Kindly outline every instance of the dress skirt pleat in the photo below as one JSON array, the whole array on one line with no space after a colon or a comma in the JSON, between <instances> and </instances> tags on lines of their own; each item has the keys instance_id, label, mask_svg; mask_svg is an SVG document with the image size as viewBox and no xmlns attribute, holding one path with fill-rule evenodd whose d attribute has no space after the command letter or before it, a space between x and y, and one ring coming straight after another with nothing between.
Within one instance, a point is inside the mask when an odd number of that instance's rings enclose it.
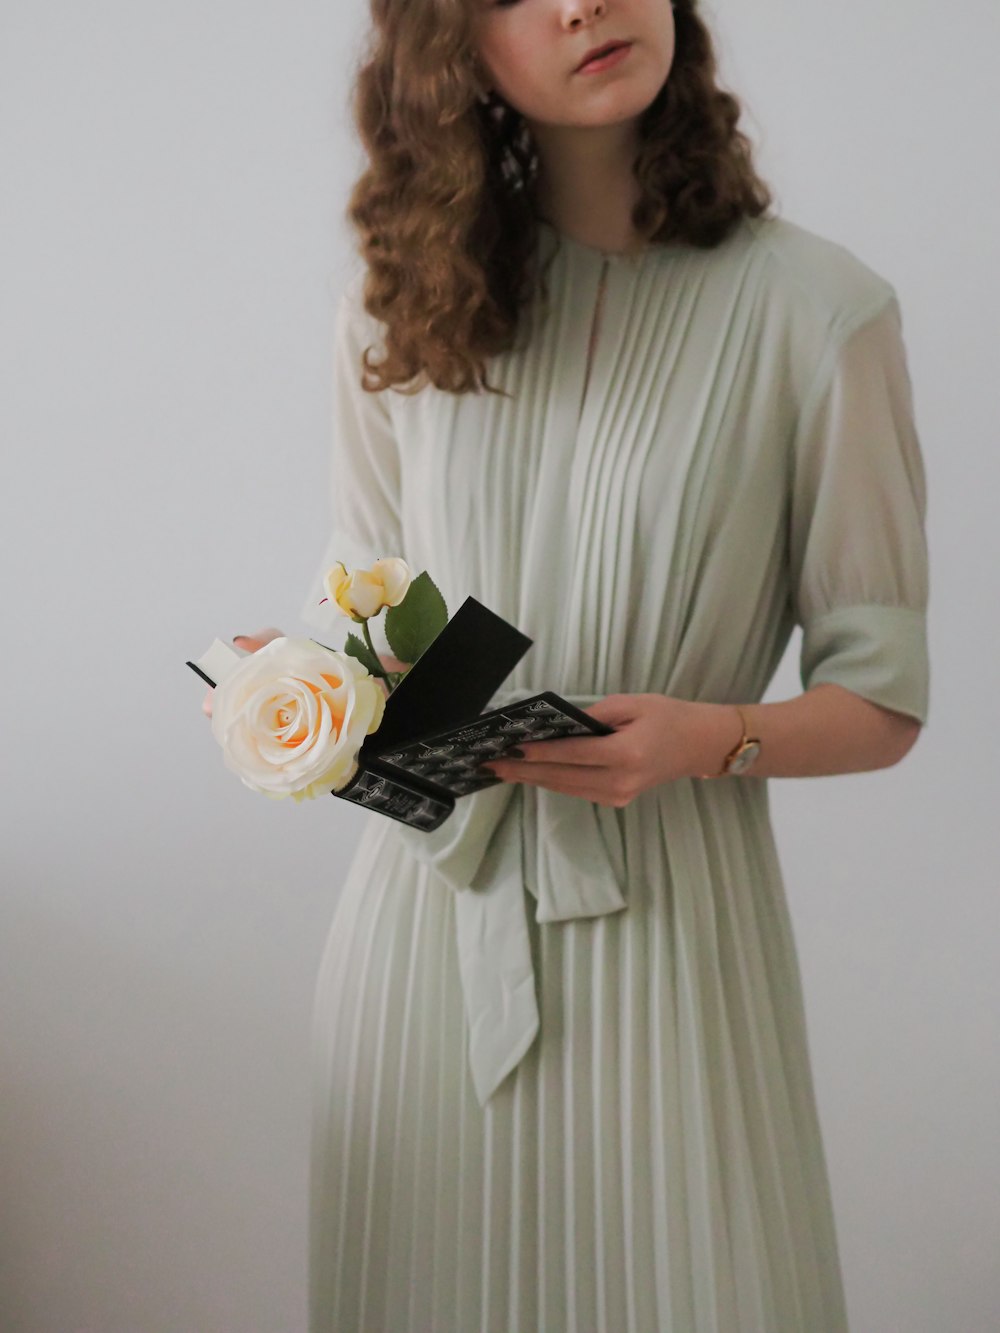
<instances>
[{"instance_id":1,"label":"dress skirt pleat","mask_svg":"<svg viewBox=\"0 0 1000 1333\"><path fill-rule=\"evenodd\" d=\"M765 1333L846 1329L818 1123L807 1062L801 994L789 924L770 864L764 881L731 862L741 840L707 835L702 847L719 896L697 904L670 873L654 884L635 879L627 913L539 926L527 901L543 1034L483 1109L476 1100L468 1066L468 1034L455 941L453 889L395 843L392 825L374 819L365 828L335 913L317 984L311 1246L311 1333L460 1333L535 1330L563 1333Z\"/></svg>"}]
</instances>

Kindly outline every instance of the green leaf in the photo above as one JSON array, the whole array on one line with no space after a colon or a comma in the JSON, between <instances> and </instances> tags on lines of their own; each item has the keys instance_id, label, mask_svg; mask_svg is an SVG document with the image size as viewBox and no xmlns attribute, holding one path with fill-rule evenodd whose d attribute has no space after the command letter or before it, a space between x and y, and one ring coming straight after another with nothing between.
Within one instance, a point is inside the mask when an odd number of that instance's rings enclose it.
<instances>
[{"instance_id":1,"label":"green leaf","mask_svg":"<svg viewBox=\"0 0 1000 1333\"><path fill-rule=\"evenodd\" d=\"M385 634L394 655L402 661L412 665L444 628L448 621L447 607L440 592L425 570L413 579L403 601L398 606L387 608L385 619Z\"/></svg>"},{"instance_id":2,"label":"green leaf","mask_svg":"<svg viewBox=\"0 0 1000 1333\"><path fill-rule=\"evenodd\" d=\"M366 667L371 675L380 677L384 670L377 656L373 654L364 641L353 633L348 633L343 652L353 657Z\"/></svg>"}]
</instances>

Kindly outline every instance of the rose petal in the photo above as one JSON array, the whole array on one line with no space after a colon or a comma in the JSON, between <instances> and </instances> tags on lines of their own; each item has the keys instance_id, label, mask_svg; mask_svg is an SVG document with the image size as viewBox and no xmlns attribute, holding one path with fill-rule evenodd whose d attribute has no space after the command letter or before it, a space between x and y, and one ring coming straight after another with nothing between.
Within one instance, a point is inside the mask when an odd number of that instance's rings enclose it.
<instances>
[{"instance_id":1,"label":"rose petal","mask_svg":"<svg viewBox=\"0 0 1000 1333\"><path fill-rule=\"evenodd\" d=\"M404 599L412 580L412 573L407 563L398 557L378 559L371 569L382 579L384 590L384 600L386 605L393 606L397 605Z\"/></svg>"},{"instance_id":2,"label":"rose petal","mask_svg":"<svg viewBox=\"0 0 1000 1333\"><path fill-rule=\"evenodd\" d=\"M386 701L378 684L358 660L307 639L280 638L243 660L230 676L217 687L213 703L212 730L223 749L225 763L252 789L278 799L293 794L305 800L346 784L357 770L357 753L366 736L378 727Z\"/></svg>"}]
</instances>

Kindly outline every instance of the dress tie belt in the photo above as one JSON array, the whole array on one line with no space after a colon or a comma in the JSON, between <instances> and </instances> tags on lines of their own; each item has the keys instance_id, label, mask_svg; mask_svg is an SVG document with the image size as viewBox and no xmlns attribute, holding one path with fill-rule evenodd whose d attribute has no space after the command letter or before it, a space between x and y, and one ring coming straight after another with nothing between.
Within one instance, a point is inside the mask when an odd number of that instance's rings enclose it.
<instances>
[{"instance_id":1,"label":"dress tie belt","mask_svg":"<svg viewBox=\"0 0 1000 1333\"><path fill-rule=\"evenodd\" d=\"M616 810L540 787L503 782L461 799L446 823L429 833L394 824L392 829L417 860L434 869L455 891L455 914L459 963L470 1036L470 1066L476 1094L481 1107L524 1056L539 1030L539 1012L524 893L526 887L536 899L535 921L547 923L598 916L626 909L624 845ZM522 688L498 691L488 706L492 710L538 693ZM567 701L585 708L605 696L564 694Z\"/></svg>"}]
</instances>

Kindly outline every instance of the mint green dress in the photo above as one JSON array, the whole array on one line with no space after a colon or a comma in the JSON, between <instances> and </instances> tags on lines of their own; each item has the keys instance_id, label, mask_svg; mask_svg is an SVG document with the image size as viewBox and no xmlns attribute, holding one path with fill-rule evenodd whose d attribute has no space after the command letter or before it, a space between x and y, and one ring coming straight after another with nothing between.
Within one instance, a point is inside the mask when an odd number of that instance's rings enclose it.
<instances>
[{"instance_id":1,"label":"mint green dress","mask_svg":"<svg viewBox=\"0 0 1000 1333\"><path fill-rule=\"evenodd\" d=\"M835 1333L847 1328L835 1229L811 1072L797 956L769 814L767 779L752 776L664 783L619 809L509 782L468 797L432 835L344 805L325 814L361 823L360 840L337 901L316 988L310 1254L310 1333ZM513 349L491 361L492 378L510 397L361 391L360 354L381 332L362 307L360 275L348 282L336 320L333 529L302 612L317 639L341 647L347 622L319 606L323 570L396 554L435 578L453 612L470 593L535 639L495 703L551 688L585 706L610 693L660 692L687 700L753 702L761 698L797 626L803 689L827 681L924 722L928 707L925 481L895 289L843 247L780 218L746 221L714 251L672 243L629 256L604 254L544 226L539 260L552 260Z\"/></svg>"}]
</instances>

